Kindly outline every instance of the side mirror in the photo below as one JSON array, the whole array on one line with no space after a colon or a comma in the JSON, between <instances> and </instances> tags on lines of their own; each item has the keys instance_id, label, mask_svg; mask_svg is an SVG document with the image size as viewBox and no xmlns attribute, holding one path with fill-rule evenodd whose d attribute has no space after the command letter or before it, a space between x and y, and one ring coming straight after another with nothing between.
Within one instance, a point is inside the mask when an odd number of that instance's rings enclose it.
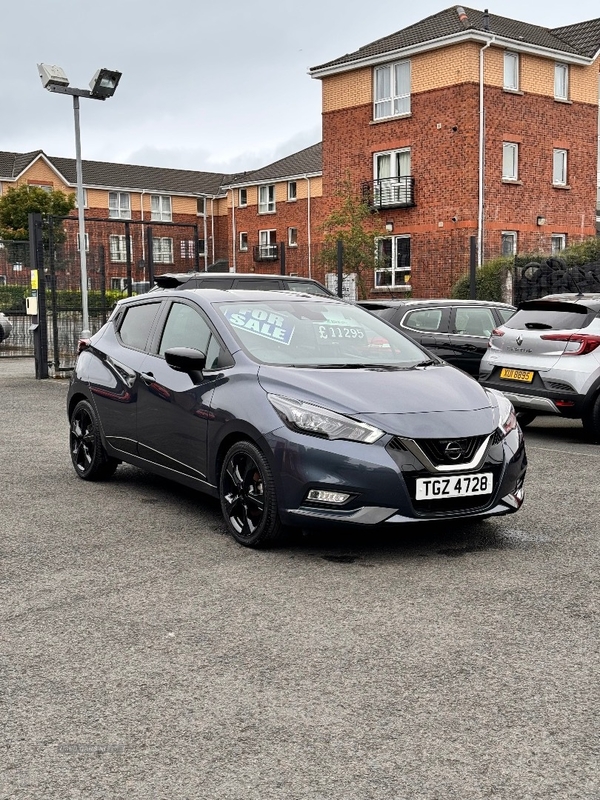
<instances>
[{"instance_id":1,"label":"side mirror","mask_svg":"<svg viewBox=\"0 0 600 800\"><path fill-rule=\"evenodd\" d=\"M193 348L181 347L176 347L165 350L165 359L168 365L174 370L186 373L201 372L205 369L206 363L206 355L201 351Z\"/></svg>"}]
</instances>

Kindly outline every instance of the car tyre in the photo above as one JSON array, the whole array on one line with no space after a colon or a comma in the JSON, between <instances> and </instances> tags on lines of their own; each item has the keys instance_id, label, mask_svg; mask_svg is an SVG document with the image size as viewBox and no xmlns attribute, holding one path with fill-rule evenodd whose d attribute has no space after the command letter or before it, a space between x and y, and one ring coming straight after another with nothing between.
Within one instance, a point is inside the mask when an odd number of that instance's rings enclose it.
<instances>
[{"instance_id":1,"label":"car tyre","mask_svg":"<svg viewBox=\"0 0 600 800\"><path fill-rule=\"evenodd\" d=\"M243 546L255 548L264 548L272 545L282 536L284 529L279 517L274 481L271 469L262 452L250 441L238 441L228 451L224 459L219 482L219 493L222 512L228 529L235 540Z\"/></svg>"},{"instance_id":2,"label":"car tyre","mask_svg":"<svg viewBox=\"0 0 600 800\"><path fill-rule=\"evenodd\" d=\"M583 416L582 420L585 433L593 442L600 442L600 394L595 400L588 410Z\"/></svg>"},{"instance_id":3,"label":"car tyre","mask_svg":"<svg viewBox=\"0 0 600 800\"><path fill-rule=\"evenodd\" d=\"M518 411L516 416L520 427L523 429L533 422L538 415L532 412Z\"/></svg>"},{"instance_id":4,"label":"car tyre","mask_svg":"<svg viewBox=\"0 0 600 800\"><path fill-rule=\"evenodd\" d=\"M76 473L82 480L95 481L107 480L113 475L120 461L108 455L102 443L99 421L93 408L88 401L82 400L74 407L70 420L70 450L72 462Z\"/></svg>"}]
</instances>

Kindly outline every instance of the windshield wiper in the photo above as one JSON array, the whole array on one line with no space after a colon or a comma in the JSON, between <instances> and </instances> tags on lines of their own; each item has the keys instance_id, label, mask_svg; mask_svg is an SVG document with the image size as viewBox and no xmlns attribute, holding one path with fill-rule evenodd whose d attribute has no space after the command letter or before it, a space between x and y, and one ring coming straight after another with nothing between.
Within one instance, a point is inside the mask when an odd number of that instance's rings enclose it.
<instances>
[{"instance_id":1,"label":"windshield wiper","mask_svg":"<svg viewBox=\"0 0 600 800\"><path fill-rule=\"evenodd\" d=\"M414 365L414 368L419 367L424 367L438 364L439 363L437 360L433 360L429 359L431 360L426 360L418 363Z\"/></svg>"}]
</instances>

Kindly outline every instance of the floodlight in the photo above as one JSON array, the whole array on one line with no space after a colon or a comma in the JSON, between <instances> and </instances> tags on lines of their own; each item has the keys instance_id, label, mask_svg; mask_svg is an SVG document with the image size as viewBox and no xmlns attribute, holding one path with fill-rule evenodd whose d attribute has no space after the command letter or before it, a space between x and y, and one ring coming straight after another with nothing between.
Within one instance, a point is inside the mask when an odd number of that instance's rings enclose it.
<instances>
[{"instance_id":1,"label":"floodlight","mask_svg":"<svg viewBox=\"0 0 600 800\"><path fill-rule=\"evenodd\" d=\"M90 83L91 96L97 99L105 99L110 97L114 94L120 79L122 73L104 68L100 68L95 74Z\"/></svg>"},{"instance_id":2,"label":"floodlight","mask_svg":"<svg viewBox=\"0 0 600 800\"><path fill-rule=\"evenodd\" d=\"M69 81L64 71L61 67L54 65L42 64L38 64L38 72L44 88L55 86L69 87Z\"/></svg>"}]
</instances>

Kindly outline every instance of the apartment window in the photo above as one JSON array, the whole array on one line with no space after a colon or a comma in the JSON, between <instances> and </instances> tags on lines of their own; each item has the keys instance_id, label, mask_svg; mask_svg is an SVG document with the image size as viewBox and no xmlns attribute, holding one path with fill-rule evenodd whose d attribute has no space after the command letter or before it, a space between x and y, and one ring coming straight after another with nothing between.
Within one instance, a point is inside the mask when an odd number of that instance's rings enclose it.
<instances>
[{"instance_id":1,"label":"apartment window","mask_svg":"<svg viewBox=\"0 0 600 800\"><path fill-rule=\"evenodd\" d=\"M374 91L374 120L407 114L411 111L410 101L411 83L411 72L410 61L403 61L375 68L373 73Z\"/></svg>"},{"instance_id":2,"label":"apartment window","mask_svg":"<svg viewBox=\"0 0 600 800\"><path fill-rule=\"evenodd\" d=\"M518 180L518 144L504 142L503 147L502 179L515 181Z\"/></svg>"},{"instance_id":3,"label":"apartment window","mask_svg":"<svg viewBox=\"0 0 600 800\"><path fill-rule=\"evenodd\" d=\"M87 189L84 188L83 190L84 204L84 208L88 208L88 202ZM75 191L75 209L78 209L78 205L77 194Z\"/></svg>"},{"instance_id":4,"label":"apartment window","mask_svg":"<svg viewBox=\"0 0 600 800\"><path fill-rule=\"evenodd\" d=\"M276 229L271 229L269 230L263 230L259 231L259 257L265 259L272 259L277 257Z\"/></svg>"},{"instance_id":5,"label":"apartment window","mask_svg":"<svg viewBox=\"0 0 600 800\"><path fill-rule=\"evenodd\" d=\"M519 91L519 54L512 52L504 52L504 89L511 91Z\"/></svg>"},{"instance_id":6,"label":"apartment window","mask_svg":"<svg viewBox=\"0 0 600 800\"><path fill-rule=\"evenodd\" d=\"M86 232L84 235L85 237L85 250L87 254L89 251L89 233ZM77 251L80 251L80 237L78 232L76 236L77 246Z\"/></svg>"},{"instance_id":7,"label":"apartment window","mask_svg":"<svg viewBox=\"0 0 600 800\"><path fill-rule=\"evenodd\" d=\"M28 181L28 186L41 189L47 193L53 192L53 184L45 182L36 182Z\"/></svg>"},{"instance_id":8,"label":"apartment window","mask_svg":"<svg viewBox=\"0 0 600 800\"><path fill-rule=\"evenodd\" d=\"M297 227L288 227L288 247L298 247L297 232Z\"/></svg>"},{"instance_id":9,"label":"apartment window","mask_svg":"<svg viewBox=\"0 0 600 800\"><path fill-rule=\"evenodd\" d=\"M259 187L259 213L272 213L276 211L275 198L275 185L265 185Z\"/></svg>"},{"instance_id":10,"label":"apartment window","mask_svg":"<svg viewBox=\"0 0 600 800\"><path fill-rule=\"evenodd\" d=\"M151 217L152 221L172 222L172 205L170 196L156 195L151 195Z\"/></svg>"},{"instance_id":11,"label":"apartment window","mask_svg":"<svg viewBox=\"0 0 600 800\"><path fill-rule=\"evenodd\" d=\"M293 201L297 200L297 181L288 181L288 201Z\"/></svg>"},{"instance_id":12,"label":"apartment window","mask_svg":"<svg viewBox=\"0 0 600 800\"><path fill-rule=\"evenodd\" d=\"M239 237L239 250L244 252L248 251L248 232L240 232Z\"/></svg>"},{"instance_id":13,"label":"apartment window","mask_svg":"<svg viewBox=\"0 0 600 800\"><path fill-rule=\"evenodd\" d=\"M195 242L192 238L192 240L180 240L180 255L182 259L195 259Z\"/></svg>"},{"instance_id":14,"label":"apartment window","mask_svg":"<svg viewBox=\"0 0 600 800\"><path fill-rule=\"evenodd\" d=\"M514 256L517 252L517 233L513 231L503 231L501 237L501 252L503 256Z\"/></svg>"},{"instance_id":15,"label":"apartment window","mask_svg":"<svg viewBox=\"0 0 600 800\"><path fill-rule=\"evenodd\" d=\"M198 216L205 216L206 206L206 198L200 197L202 198L197 198L197 212L196 212Z\"/></svg>"},{"instance_id":16,"label":"apartment window","mask_svg":"<svg viewBox=\"0 0 600 800\"><path fill-rule=\"evenodd\" d=\"M110 261L114 263L126 263L127 259L126 246L126 237L123 235L111 235L109 238L109 243ZM133 254L132 237L130 237L130 257L133 258Z\"/></svg>"},{"instance_id":17,"label":"apartment window","mask_svg":"<svg viewBox=\"0 0 600 800\"><path fill-rule=\"evenodd\" d=\"M238 192L238 207L246 207L248 203L247 196L247 188L241 188Z\"/></svg>"},{"instance_id":18,"label":"apartment window","mask_svg":"<svg viewBox=\"0 0 600 800\"><path fill-rule=\"evenodd\" d=\"M153 258L155 263L165 263L169 264L173 263L173 239L168 237L158 237L153 239Z\"/></svg>"},{"instance_id":19,"label":"apartment window","mask_svg":"<svg viewBox=\"0 0 600 800\"><path fill-rule=\"evenodd\" d=\"M112 218L131 219L131 209L130 194L122 192L109 192L109 217Z\"/></svg>"},{"instance_id":20,"label":"apartment window","mask_svg":"<svg viewBox=\"0 0 600 800\"><path fill-rule=\"evenodd\" d=\"M376 239L377 255L377 265L375 271L375 287L409 287L411 276L411 241L409 236L397 236Z\"/></svg>"},{"instance_id":21,"label":"apartment window","mask_svg":"<svg viewBox=\"0 0 600 800\"><path fill-rule=\"evenodd\" d=\"M412 205L412 184L410 180L411 174L411 148L404 148L400 150L374 154L374 175L375 179L374 198L376 206L385 206Z\"/></svg>"},{"instance_id":22,"label":"apartment window","mask_svg":"<svg viewBox=\"0 0 600 800\"><path fill-rule=\"evenodd\" d=\"M567 186L567 169L568 151L564 149L554 149L553 154L553 184L557 186Z\"/></svg>"},{"instance_id":23,"label":"apartment window","mask_svg":"<svg viewBox=\"0 0 600 800\"><path fill-rule=\"evenodd\" d=\"M565 64L557 63L555 66L555 70L554 93L555 99L564 100L568 100L569 82L569 67Z\"/></svg>"},{"instance_id":24,"label":"apartment window","mask_svg":"<svg viewBox=\"0 0 600 800\"><path fill-rule=\"evenodd\" d=\"M551 239L551 251L552 255L556 255L566 248L566 234L552 234Z\"/></svg>"},{"instance_id":25,"label":"apartment window","mask_svg":"<svg viewBox=\"0 0 600 800\"><path fill-rule=\"evenodd\" d=\"M127 287L127 278L123 277L112 277L110 280L110 286L111 290L116 291L126 291Z\"/></svg>"}]
</instances>

